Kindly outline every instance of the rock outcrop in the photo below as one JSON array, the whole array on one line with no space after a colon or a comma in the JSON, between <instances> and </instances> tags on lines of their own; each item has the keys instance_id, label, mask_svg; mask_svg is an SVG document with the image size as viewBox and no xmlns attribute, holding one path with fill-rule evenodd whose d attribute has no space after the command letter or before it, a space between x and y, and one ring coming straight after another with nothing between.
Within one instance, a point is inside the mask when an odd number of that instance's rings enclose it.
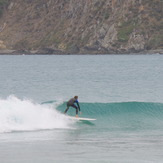
<instances>
[{"instance_id":1,"label":"rock outcrop","mask_svg":"<svg viewBox=\"0 0 163 163\"><path fill-rule=\"evenodd\" d=\"M61 54L66 53L74 54L83 53L96 54L105 53L109 54L116 53L134 53L151 50L163 49L163 0L71 0L67 1L63 0L9 0L3 5L4 1L0 0L0 43L0 49L7 49L19 51L23 50L28 51L34 51L37 53Z\"/></svg>"}]
</instances>

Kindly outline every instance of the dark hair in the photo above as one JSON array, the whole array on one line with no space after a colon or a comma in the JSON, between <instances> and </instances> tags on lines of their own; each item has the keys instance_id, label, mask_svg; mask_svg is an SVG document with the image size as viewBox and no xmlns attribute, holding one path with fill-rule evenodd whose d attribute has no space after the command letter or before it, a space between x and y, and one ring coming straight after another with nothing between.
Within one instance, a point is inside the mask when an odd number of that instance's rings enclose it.
<instances>
[{"instance_id":1,"label":"dark hair","mask_svg":"<svg viewBox=\"0 0 163 163\"><path fill-rule=\"evenodd\" d=\"M78 99L78 96L74 96L75 99Z\"/></svg>"}]
</instances>

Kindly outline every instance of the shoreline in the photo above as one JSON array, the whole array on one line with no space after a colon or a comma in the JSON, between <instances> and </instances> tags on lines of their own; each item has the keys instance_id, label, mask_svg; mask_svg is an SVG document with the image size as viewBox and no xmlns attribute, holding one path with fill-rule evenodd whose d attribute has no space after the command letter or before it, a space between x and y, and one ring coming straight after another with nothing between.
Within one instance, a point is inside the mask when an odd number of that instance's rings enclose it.
<instances>
[{"instance_id":1,"label":"shoreline","mask_svg":"<svg viewBox=\"0 0 163 163\"><path fill-rule=\"evenodd\" d=\"M49 49L47 50L35 50L31 51L23 50L14 50L7 49L3 50L0 50L0 55L124 55L122 54L131 55L140 55L144 54L148 55L149 53L149 55L154 54L158 54L162 55L163 53L163 49L147 50L142 51L138 52L133 51L132 53L132 51L128 52L127 51L125 52L126 51L120 52L118 50L117 54L116 52L109 53L111 52L106 53L108 52L103 52L99 53L101 52L87 51L79 52L75 53L73 52L69 52L57 50L50 51Z\"/></svg>"}]
</instances>

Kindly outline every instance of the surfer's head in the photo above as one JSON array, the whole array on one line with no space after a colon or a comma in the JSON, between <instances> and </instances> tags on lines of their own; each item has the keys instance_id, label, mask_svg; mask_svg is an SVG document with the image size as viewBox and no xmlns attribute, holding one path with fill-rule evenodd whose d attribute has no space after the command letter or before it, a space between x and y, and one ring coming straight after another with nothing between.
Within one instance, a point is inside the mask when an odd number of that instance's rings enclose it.
<instances>
[{"instance_id":1,"label":"surfer's head","mask_svg":"<svg viewBox=\"0 0 163 163\"><path fill-rule=\"evenodd\" d=\"M74 96L75 99L78 99L78 96Z\"/></svg>"}]
</instances>

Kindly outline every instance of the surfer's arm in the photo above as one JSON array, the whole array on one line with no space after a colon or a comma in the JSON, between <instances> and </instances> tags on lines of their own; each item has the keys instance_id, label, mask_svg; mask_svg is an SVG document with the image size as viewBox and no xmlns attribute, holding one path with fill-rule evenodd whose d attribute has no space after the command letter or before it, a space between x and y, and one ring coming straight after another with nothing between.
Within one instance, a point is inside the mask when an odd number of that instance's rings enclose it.
<instances>
[{"instance_id":1,"label":"surfer's arm","mask_svg":"<svg viewBox=\"0 0 163 163\"><path fill-rule=\"evenodd\" d=\"M76 100L77 105L79 109L80 112L80 106L78 101Z\"/></svg>"}]
</instances>

